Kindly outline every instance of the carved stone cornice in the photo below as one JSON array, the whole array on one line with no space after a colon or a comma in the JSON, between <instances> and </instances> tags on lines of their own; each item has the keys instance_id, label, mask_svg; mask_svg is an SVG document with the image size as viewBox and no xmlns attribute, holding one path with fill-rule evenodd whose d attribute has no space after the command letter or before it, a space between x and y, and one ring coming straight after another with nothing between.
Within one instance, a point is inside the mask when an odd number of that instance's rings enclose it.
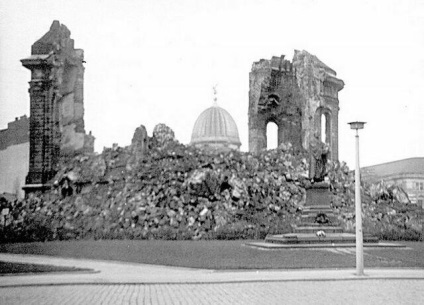
<instances>
[{"instance_id":1,"label":"carved stone cornice","mask_svg":"<svg viewBox=\"0 0 424 305\"><path fill-rule=\"evenodd\" d=\"M324 80L324 84L325 82L327 83L331 86L337 89L338 92L344 88L344 82L336 77L332 75L328 74L327 73Z\"/></svg>"},{"instance_id":2,"label":"carved stone cornice","mask_svg":"<svg viewBox=\"0 0 424 305\"><path fill-rule=\"evenodd\" d=\"M41 66L52 65L53 63L52 58L53 52L49 54L33 55L27 58L21 60L22 65L27 68L27 69L32 70L36 67Z\"/></svg>"}]
</instances>

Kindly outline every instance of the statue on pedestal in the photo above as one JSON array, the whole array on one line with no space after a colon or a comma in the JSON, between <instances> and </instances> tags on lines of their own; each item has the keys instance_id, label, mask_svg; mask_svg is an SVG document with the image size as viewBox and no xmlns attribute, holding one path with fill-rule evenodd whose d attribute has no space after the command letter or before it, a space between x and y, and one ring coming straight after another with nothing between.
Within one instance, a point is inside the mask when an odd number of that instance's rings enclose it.
<instances>
[{"instance_id":1,"label":"statue on pedestal","mask_svg":"<svg viewBox=\"0 0 424 305\"><path fill-rule=\"evenodd\" d=\"M329 151L329 146L325 143L322 142L319 138L319 134L316 132L310 144L309 154L310 156L310 160L309 177L312 183L325 181L324 180L326 173L326 164L328 159Z\"/></svg>"}]
</instances>

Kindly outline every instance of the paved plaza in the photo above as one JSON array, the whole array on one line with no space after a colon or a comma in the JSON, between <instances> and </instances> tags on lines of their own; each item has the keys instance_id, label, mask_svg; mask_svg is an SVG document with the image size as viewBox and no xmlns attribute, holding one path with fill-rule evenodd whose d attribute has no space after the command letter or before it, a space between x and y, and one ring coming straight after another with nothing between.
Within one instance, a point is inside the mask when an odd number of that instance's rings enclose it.
<instances>
[{"instance_id":1,"label":"paved plaza","mask_svg":"<svg viewBox=\"0 0 424 305\"><path fill-rule=\"evenodd\" d=\"M221 271L126 263L111 261L83 260L29 255L0 254L0 261L44 264L93 269L89 272L59 273L0 276L0 304L175 304L421 304L424 297L424 269L367 269L364 277L357 277L354 269L332 270L239 270Z\"/></svg>"}]
</instances>

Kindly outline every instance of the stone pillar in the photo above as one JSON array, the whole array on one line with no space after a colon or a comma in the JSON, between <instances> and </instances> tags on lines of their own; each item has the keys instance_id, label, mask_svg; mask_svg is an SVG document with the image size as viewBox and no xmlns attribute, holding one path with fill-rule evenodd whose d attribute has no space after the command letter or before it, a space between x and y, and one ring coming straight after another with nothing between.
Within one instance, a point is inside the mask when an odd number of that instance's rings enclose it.
<instances>
[{"instance_id":1,"label":"stone pillar","mask_svg":"<svg viewBox=\"0 0 424 305\"><path fill-rule=\"evenodd\" d=\"M26 180L27 184L24 188L27 193L36 190L43 190L49 187L48 183L55 175L60 156L63 155L94 151L94 137L91 132L87 135L84 128L83 84L84 78L84 55L83 50L74 48L74 41L70 37L70 32L65 25L61 24L57 21L53 21L49 31L32 45L30 57L21 60L23 66L31 70L30 92L30 153L29 172Z\"/></svg>"},{"instance_id":2,"label":"stone pillar","mask_svg":"<svg viewBox=\"0 0 424 305\"><path fill-rule=\"evenodd\" d=\"M258 153L262 150L267 148L267 143L266 126L264 130L264 128L253 128L249 129L249 151L251 152Z\"/></svg>"},{"instance_id":3,"label":"stone pillar","mask_svg":"<svg viewBox=\"0 0 424 305\"><path fill-rule=\"evenodd\" d=\"M258 105L262 90L262 85L267 77L271 72L270 65L269 61L261 60L260 62L254 63L252 67L252 71L249 75L249 110L248 114L249 136L249 151L256 153L267 147L266 142L266 124L260 120L258 113Z\"/></svg>"},{"instance_id":4,"label":"stone pillar","mask_svg":"<svg viewBox=\"0 0 424 305\"><path fill-rule=\"evenodd\" d=\"M322 99L321 105L327 109L323 111L329 113L330 117L331 117L329 129L330 129L330 139L329 143L331 144L330 159L333 160L338 160L338 123L339 107L338 92L343 89L344 85L343 81L331 75L327 75L324 84L324 94L322 95Z\"/></svg>"},{"instance_id":5,"label":"stone pillar","mask_svg":"<svg viewBox=\"0 0 424 305\"><path fill-rule=\"evenodd\" d=\"M332 140L331 155L331 159L333 160L337 160L339 159L338 154L338 114L339 110L337 106L334 110L331 122L331 129L332 135L331 133Z\"/></svg>"},{"instance_id":6,"label":"stone pillar","mask_svg":"<svg viewBox=\"0 0 424 305\"><path fill-rule=\"evenodd\" d=\"M43 189L47 187L46 183L55 175L55 166L58 160L60 147L60 136L58 128L58 108L56 102L56 94L54 88L53 82L50 76L54 68L54 65L51 57L47 55L35 55L22 61L23 66L31 70L30 92L30 127L29 131L30 149L29 172L26 178L25 190L34 189Z\"/></svg>"}]
</instances>

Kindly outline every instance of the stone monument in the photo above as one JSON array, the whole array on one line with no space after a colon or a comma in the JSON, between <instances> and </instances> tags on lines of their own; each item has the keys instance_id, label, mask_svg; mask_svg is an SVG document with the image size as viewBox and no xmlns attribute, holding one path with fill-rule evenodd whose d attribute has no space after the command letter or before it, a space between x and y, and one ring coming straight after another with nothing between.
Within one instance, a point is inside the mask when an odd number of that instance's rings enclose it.
<instances>
[{"instance_id":1,"label":"stone monument","mask_svg":"<svg viewBox=\"0 0 424 305\"><path fill-rule=\"evenodd\" d=\"M344 233L343 229L334 214L331 206L330 193L330 185L325 179L325 174L322 178L318 173L322 174L325 170L325 162L323 169L321 165L317 165L324 160L315 160L315 167L310 167L310 186L306 187L306 201L302 210L300 223L292 226L293 233L274 235L268 235L265 240L266 243L283 244L294 246L304 247L309 245L313 246L317 244L325 244L329 246L354 246L356 238L354 233ZM363 235L363 242L370 245L378 245L378 238L368 235ZM312 160L316 157L310 152ZM261 245L261 247L267 248L267 246Z\"/></svg>"},{"instance_id":2,"label":"stone monument","mask_svg":"<svg viewBox=\"0 0 424 305\"><path fill-rule=\"evenodd\" d=\"M320 141L318 132L316 132L310 144L309 149L310 160L309 173L309 177L312 183L316 182L320 182L324 181L326 173L326 165L328 158L329 153L329 149L328 145Z\"/></svg>"},{"instance_id":3,"label":"stone monument","mask_svg":"<svg viewBox=\"0 0 424 305\"><path fill-rule=\"evenodd\" d=\"M355 242L355 234L343 233L343 230L334 214L331 206L330 191L330 183L326 181L327 173L326 171L327 157L330 152L328 146L320 141L317 132L311 142L309 151L310 159L309 175L310 185L306 187L306 201L302 211L300 224L293 225L293 233L278 235L271 235L267 236L265 241L269 243L294 244L300 244L300 245L321 243L334 245L337 244L353 245ZM370 244L375 244L379 239L368 235L364 235L364 242Z\"/></svg>"},{"instance_id":4,"label":"stone monument","mask_svg":"<svg viewBox=\"0 0 424 305\"><path fill-rule=\"evenodd\" d=\"M340 229L334 227L337 221L332 212L332 209L330 205L330 185L328 181L326 181L327 173L326 168L328 157L330 153L328 145L322 142L319 138L319 134L315 132L314 136L309 145L309 177L311 184L306 187L306 198L305 207L303 211L302 220L305 220L307 224L319 225L317 229L322 230L321 226L326 225L326 230L330 230L332 232L340 231ZM329 228L330 224L333 227Z\"/></svg>"}]
</instances>

